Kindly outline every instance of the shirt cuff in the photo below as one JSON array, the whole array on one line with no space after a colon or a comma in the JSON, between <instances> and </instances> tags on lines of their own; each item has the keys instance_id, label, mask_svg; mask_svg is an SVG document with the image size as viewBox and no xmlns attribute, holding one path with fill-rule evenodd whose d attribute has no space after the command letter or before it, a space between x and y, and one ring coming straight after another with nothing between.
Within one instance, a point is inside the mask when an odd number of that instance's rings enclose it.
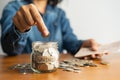
<instances>
[{"instance_id":1,"label":"shirt cuff","mask_svg":"<svg viewBox=\"0 0 120 80\"><path fill-rule=\"evenodd\" d=\"M82 45L84 41L85 40L80 40L75 43L74 51L71 53L74 55L79 51L82 46Z\"/></svg>"},{"instance_id":2,"label":"shirt cuff","mask_svg":"<svg viewBox=\"0 0 120 80\"><path fill-rule=\"evenodd\" d=\"M13 30L17 35L20 39L20 37L24 38L28 37L28 33L29 33L31 29L23 33L22 34L19 30L18 31L15 27L14 25Z\"/></svg>"}]
</instances>

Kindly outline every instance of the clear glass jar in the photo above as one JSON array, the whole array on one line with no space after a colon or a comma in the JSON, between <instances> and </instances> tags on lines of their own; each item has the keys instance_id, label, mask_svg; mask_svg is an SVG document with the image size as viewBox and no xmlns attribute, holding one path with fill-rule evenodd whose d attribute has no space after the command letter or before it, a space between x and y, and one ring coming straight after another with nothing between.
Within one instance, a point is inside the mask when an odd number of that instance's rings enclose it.
<instances>
[{"instance_id":1,"label":"clear glass jar","mask_svg":"<svg viewBox=\"0 0 120 80\"><path fill-rule=\"evenodd\" d=\"M33 42L32 45L31 61L31 67L33 71L39 73L48 72L52 72L56 70L59 66L59 55L58 46L57 42L48 42L44 43L39 41L35 42Z\"/></svg>"}]
</instances>

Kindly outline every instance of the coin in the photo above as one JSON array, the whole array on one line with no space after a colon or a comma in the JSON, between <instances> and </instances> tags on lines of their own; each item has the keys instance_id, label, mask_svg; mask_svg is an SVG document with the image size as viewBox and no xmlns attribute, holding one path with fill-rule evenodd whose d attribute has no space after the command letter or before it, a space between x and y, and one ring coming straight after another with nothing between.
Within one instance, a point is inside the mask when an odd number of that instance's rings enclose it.
<instances>
[{"instance_id":1,"label":"coin","mask_svg":"<svg viewBox=\"0 0 120 80\"><path fill-rule=\"evenodd\" d=\"M110 63L107 61L102 60L100 63L103 65L108 65Z\"/></svg>"},{"instance_id":2,"label":"coin","mask_svg":"<svg viewBox=\"0 0 120 80\"><path fill-rule=\"evenodd\" d=\"M59 68L64 70L65 71L74 72L79 73L81 71L80 67L97 67L97 64L94 63L93 60L89 60L77 59L76 58L72 59L68 60L70 59L66 60L62 60L64 61L60 62Z\"/></svg>"},{"instance_id":3,"label":"coin","mask_svg":"<svg viewBox=\"0 0 120 80\"><path fill-rule=\"evenodd\" d=\"M75 70L71 68L66 68L62 70L67 71L73 72Z\"/></svg>"},{"instance_id":4,"label":"coin","mask_svg":"<svg viewBox=\"0 0 120 80\"><path fill-rule=\"evenodd\" d=\"M40 63L42 64L39 64L36 66L38 70L48 70L48 65L44 63Z\"/></svg>"}]
</instances>

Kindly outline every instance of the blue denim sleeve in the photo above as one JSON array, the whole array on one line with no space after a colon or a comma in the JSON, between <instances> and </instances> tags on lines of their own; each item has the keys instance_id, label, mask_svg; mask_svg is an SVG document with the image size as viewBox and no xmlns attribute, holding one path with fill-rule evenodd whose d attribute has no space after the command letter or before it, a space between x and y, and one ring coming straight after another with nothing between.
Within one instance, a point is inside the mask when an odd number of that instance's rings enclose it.
<instances>
[{"instance_id":1,"label":"blue denim sleeve","mask_svg":"<svg viewBox=\"0 0 120 80\"><path fill-rule=\"evenodd\" d=\"M9 4L4 8L2 15L1 22L0 20L1 26L2 31L1 29L2 33L1 34L1 42L2 48L5 53L7 53L7 55L12 56L12 55L16 55L22 53L23 50L26 44L27 39L29 31L25 33L21 33L15 29L15 25L13 23L12 19L14 15L15 15L17 10L16 9L16 8Z\"/></svg>"},{"instance_id":2,"label":"blue denim sleeve","mask_svg":"<svg viewBox=\"0 0 120 80\"><path fill-rule=\"evenodd\" d=\"M62 23L62 28L63 40L63 44L64 50L65 48L68 52L73 54L73 55L80 49L83 42L83 40L78 40L75 34L74 34L69 22L69 21L66 17L64 10L62 13L62 19L61 17Z\"/></svg>"}]
</instances>

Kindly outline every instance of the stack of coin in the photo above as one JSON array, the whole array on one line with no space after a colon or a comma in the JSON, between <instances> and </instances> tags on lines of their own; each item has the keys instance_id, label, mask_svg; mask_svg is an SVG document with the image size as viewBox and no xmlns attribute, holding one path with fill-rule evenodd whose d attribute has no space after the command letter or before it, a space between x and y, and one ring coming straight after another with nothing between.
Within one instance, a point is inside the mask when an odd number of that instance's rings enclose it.
<instances>
[{"instance_id":1,"label":"stack of coin","mask_svg":"<svg viewBox=\"0 0 120 80\"><path fill-rule=\"evenodd\" d=\"M59 60L58 62L59 57L59 53L57 49L56 47L55 49L55 45L57 45L53 42L52 44L52 42L46 43L38 43L37 41L36 45L34 42L33 47L33 51L31 57L31 63L32 61L31 66L33 70L33 71L38 72L51 72L56 70L59 66Z\"/></svg>"}]
</instances>

